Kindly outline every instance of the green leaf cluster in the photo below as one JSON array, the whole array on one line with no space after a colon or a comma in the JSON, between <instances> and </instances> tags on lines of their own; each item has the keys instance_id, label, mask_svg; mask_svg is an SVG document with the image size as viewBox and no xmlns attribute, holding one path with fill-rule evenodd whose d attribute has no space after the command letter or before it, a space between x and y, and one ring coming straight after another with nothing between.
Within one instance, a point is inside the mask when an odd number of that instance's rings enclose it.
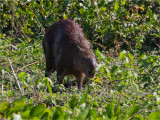
<instances>
[{"instance_id":1,"label":"green leaf cluster","mask_svg":"<svg viewBox=\"0 0 160 120\"><path fill-rule=\"evenodd\" d=\"M160 108L160 68L159 45L160 16L159 12L160 0L148 0L144 1L140 0L93 0L95 1L87 0L76 1L74 0L63 0L45 1L47 0L33 1L28 0L21 1L17 0L13 1L1 1L0 8L0 118L5 119L91 119L121 119L123 120L128 119L133 120L160 119ZM84 85L81 91L77 89L75 78L71 76L64 79L64 85L55 85L56 81L56 73L53 74L52 79L46 78L44 76L45 67L44 56L42 48L43 30L46 30L48 26L60 19L66 19L69 18L80 24L86 37L93 43L93 51L96 57L97 65L96 73L95 77L90 80L84 79ZM17 79L21 87L22 91L20 91L17 84Z\"/></svg>"}]
</instances>

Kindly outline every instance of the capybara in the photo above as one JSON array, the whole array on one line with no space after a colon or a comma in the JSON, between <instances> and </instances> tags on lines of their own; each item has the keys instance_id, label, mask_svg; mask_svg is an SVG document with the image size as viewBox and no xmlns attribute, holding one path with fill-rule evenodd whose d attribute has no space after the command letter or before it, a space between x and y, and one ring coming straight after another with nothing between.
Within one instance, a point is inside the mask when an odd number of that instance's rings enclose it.
<instances>
[{"instance_id":1,"label":"capybara","mask_svg":"<svg viewBox=\"0 0 160 120\"><path fill-rule=\"evenodd\" d=\"M43 46L46 62L46 67L45 76L47 77L51 77L51 73L56 71L57 73L57 83L62 84L64 76L69 75L73 75L75 76L78 87L78 89L81 89L83 84L83 80L86 75L87 78L91 78L94 77L96 66L96 62L94 53L91 50L91 45L89 41L87 40L82 32L82 30L78 24L73 21L69 19L65 20L60 20L57 22L53 24L46 30L43 41Z\"/></svg>"}]
</instances>

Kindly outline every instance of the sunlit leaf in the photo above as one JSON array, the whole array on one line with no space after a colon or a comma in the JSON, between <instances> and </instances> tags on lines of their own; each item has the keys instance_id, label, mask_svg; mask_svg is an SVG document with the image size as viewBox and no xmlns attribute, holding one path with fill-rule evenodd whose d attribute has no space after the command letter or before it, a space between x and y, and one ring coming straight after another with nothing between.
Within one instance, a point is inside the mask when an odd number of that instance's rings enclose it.
<instances>
[{"instance_id":1,"label":"sunlit leaf","mask_svg":"<svg viewBox=\"0 0 160 120\"><path fill-rule=\"evenodd\" d=\"M124 5L125 5L125 4L127 0L124 0L120 2L122 3L120 4Z\"/></svg>"},{"instance_id":2,"label":"sunlit leaf","mask_svg":"<svg viewBox=\"0 0 160 120\"><path fill-rule=\"evenodd\" d=\"M109 70L105 67L105 69L107 73L107 75L111 81L111 75Z\"/></svg>"},{"instance_id":3,"label":"sunlit leaf","mask_svg":"<svg viewBox=\"0 0 160 120\"><path fill-rule=\"evenodd\" d=\"M28 104L24 106L23 111L25 111L29 110L33 107L32 104Z\"/></svg>"},{"instance_id":4,"label":"sunlit leaf","mask_svg":"<svg viewBox=\"0 0 160 120\"><path fill-rule=\"evenodd\" d=\"M67 19L67 18L66 14L63 14L63 18L64 20Z\"/></svg>"},{"instance_id":5,"label":"sunlit leaf","mask_svg":"<svg viewBox=\"0 0 160 120\"><path fill-rule=\"evenodd\" d=\"M107 112L109 118L111 119L114 115L114 102L110 102L107 106L106 108L106 112Z\"/></svg>"},{"instance_id":6,"label":"sunlit leaf","mask_svg":"<svg viewBox=\"0 0 160 120\"><path fill-rule=\"evenodd\" d=\"M62 111L59 107L57 107L53 115L52 119L59 120L64 120L64 118L65 120L64 115Z\"/></svg>"},{"instance_id":7,"label":"sunlit leaf","mask_svg":"<svg viewBox=\"0 0 160 120\"><path fill-rule=\"evenodd\" d=\"M118 10L119 6L119 1L118 0L115 2L114 9L115 11Z\"/></svg>"},{"instance_id":8,"label":"sunlit leaf","mask_svg":"<svg viewBox=\"0 0 160 120\"><path fill-rule=\"evenodd\" d=\"M116 105L118 106L115 106L114 112L114 116L118 116L120 113L120 105Z\"/></svg>"},{"instance_id":9,"label":"sunlit leaf","mask_svg":"<svg viewBox=\"0 0 160 120\"><path fill-rule=\"evenodd\" d=\"M76 107L78 103L78 99L74 96L72 96L71 101L70 99L69 105L72 110Z\"/></svg>"},{"instance_id":10,"label":"sunlit leaf","mask_svg":"<svg viewBox=\"0 0 160 120\"><path fill-rule=\"evenodd\" d=\"M19 78L23 78L25 74L25 72L20 72L18 76Z\"/></svg>"},{"instance_id":11,"label":"sunlit leaf","mask_svg":"<svg viewBox=\"0 0 160 120\"><path fill-rule=\"evenodd\" d=\"M30 110L26 110L26 111L21 113L21 117L24 119L29 119L30 117Z\"/></svg>"},{"instance_id":12,"label":"sunlit leaf","mask_svg":"<svg viewBox=\"0 0 160 120\"><path fill-rule=\"evenodd\" d=\"M160 118L160 111L157 111L150 113L148 120L159 120Z\"/></svg>"},{"instance_id":13,"label":"sunlit leaf","mask_svg":"<svg viewBox=\"0 0 160 120\"><path fill-rule=\"evenodd\" d=\"M81 120L79 119L84 120L85 120L88 114L90 109L88 108L85 109L85 110L80 113L76 119L77 120Z\"/></svg>"},{"instance_id":14,"label":"sunlit leaf","mask_svg":"<svg viewBox=\"0 0 160 120\"><path fill-rule=\"evenodd\" d=\"M40 104L35 106L31 109L30 114L31 119L32 118L36 117L40 117L44 111L45 109L45 104Z\"/></svg>"},{"instance_id":15,"label":"sunlit leaf","mask_svg":"<svg viewBox=\"0 0 160 120\"><path fill-rule=\"evenodd\" d=\"M85 91L82 96L80 102L81 104L85 102L86 102L87 98L88 90L88 85L85 89Z\"/></svg>"},{"instance_id":16,"label":"sunlit leaf","mask_svg":"<svg viewBox=\"0 0 160 120\"><path fill-rule=\"evenodd\" d=\"M154 34L156 33L152 34L153 36L160 37L160 35L158 34Z\"/></svg>"},{"instance_id":17,"label":"sunlit leaf","mask_svg":"<svg viewBox=\"0 0 160 120\"><path fill-rule=\"evenodd\" d=\"M101 52L97 49L95 53L98 57L101 61L102 54L101 56Z\"/></svg>"},{"instance_id":18,"label":"sunlit leaf","mask_svg":"<svg viewBox=\"0 0 160 120\"><path fill-rule=\"evenodd\" d=\"M0 104L0 111L4 111L7 107L6 101L5 101L1 103Z\"/></svg>"},{"instance_id":19,"label":"sunlit leaf","mask_svg":"<svg viewBox=\"0 0 160 120\"><path fill-rule=\"evenodd\" d=\"M42 115L41 119L49 119L49 114L50 113L46 112Z\"/></svg>"},{"instance_id":20,"label":"sunlit leaf","mask_svg":"<svg viewBox=\"0 0 160 120\"><path fill-rule=\"evenodd\" d=\"M14 100L13 104L16 106L21 106L25 105L25 102L26 98L27 97L23 96L18 99Z\"/></svg>"},{"instance_id":21,"label":"sunlit leaf","mask_svg":"<svg viewBox=\"0 0 160 120\"><path fill-rule=\"evenodd\" d=\"M128 112L128 116L131 116L136 113L140 110L140 105L135 106L135 105L131 107Z\"/></svg>"},{"instance_id":22,"label":"sunlit leaf","mask_svg":"<svg viewBox=\"0 0 160 120\"><path fill-rule=\"evenodd\" d=\"M131 61L132 64L134 60L134 59L133 55L130 53L128 53L128 55Z\"/></svg>"}]
</instances>

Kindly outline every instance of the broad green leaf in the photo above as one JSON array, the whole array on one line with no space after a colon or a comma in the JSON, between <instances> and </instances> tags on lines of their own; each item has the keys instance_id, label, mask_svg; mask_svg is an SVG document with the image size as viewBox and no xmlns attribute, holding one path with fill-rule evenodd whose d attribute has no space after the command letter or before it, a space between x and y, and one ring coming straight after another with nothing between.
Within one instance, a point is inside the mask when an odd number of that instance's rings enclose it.
<instances>
[{"instance_id":1,"label":"broad green leaf","mask_svg":"<svg viewBox=\"0 0 160 120\"><path fill-rule=\"evenodd\" d=\"M114 9L116 11L117 11L119 7L119 1L118 0L115 2Z\"/></svg>"},{"instance_id":2,"label":"broad green leaf","mask_svg":"<svg viewBox=\"0 0 160 120\"><path fill-rule=\"evenodd\" d=\"M141 9L143 11L144 11L144 7L143 8L142 6L138 8Z\"/></svg>"},{"instance_id":3,"label":"broad green leaf","mask_svg":"<svg viewBox=\"0 0 160 120\"><path fill-rule=\"evenodd\" d=\"M124 0L120 2L122 3L120 4L124 5L125 5L125 4L127 0Z\"/></svg>"},{"instance_id":4,"label":"broad green leaf","mask_svg":"<svg viewBox=\"0 0 160 120\"><path fill-rule=\"evenodd\" d=\"M24 106L25 104L26 97L24 96L23 96L18 99L14 100L13 104L15 105L13 106Z\"/></svg>"},{"instance_id":5,"label":"broad green leaf","mask_svg":"<svg viewBox=\"0 0 160 120\"><path fill-rule=\"evenodd\" d=\"M6 118L9 118L7 117L11 114L9 114L11 109L11 103L8 103L5 110L4 109L3 113Z\"/></svg>"},{"instance_id":6,"label":"broad green leaf","mask_svg":"<svg viewBox=\"0 0 160 120\"><path fill-rule=\"evenodd\" d=\"M128 53L128 55L132 63L133 63L134 59L133 55L130 53Z\"/></svg>"},{"instance_id":7,"label":"broad green leaf","mask_svg":"<svg viewBox=\"0 0 160 120\"><path fill-rule=\"evenodd\" d=\"M154 33L153 35L152 33L153 36L160 37L160 35Z\"/></svg>"},{"instance_id":8,"label":"broad green leaf","mask_svg":"<svg viewBox=\"0 0 160 120\"><path fill-rule=\"evenodd\" d=\"M157 74L157 76L160 76L160 69L159 67Z\"/></svg>"},{"instance_id":9,"label":"broad green leaf","mask_svg":"<svg viewBox=\"0 0 160 120\"><path fill-rule=\"evenodd\" d=\"M111 74L114 74L118 67L116 66L118 65L113 65L113 67L111 69Z\"/></svg>"},{"instance_id":10,"label":"broad green leaf","mask_svg":"<svg viewBox=\"0 0 160 120\"><path fill-rule=\"evenodd\" d=\"M106 112L107 112L109 118L111 119L114 115L114 102L110 102L107 106L106 108Z\"/></svg>"},{"instance_id":11,"label":"broad green leaf","mask_svg":"<svg viewBox=\"0 0 160 120\"><path fill-rule=\"evenodd\" d=\"M24 106L23 111L31 110L32 106L32 104L28 104Z\"/></svg>"},{"instance_id":12,"label":"broad green leaf","mask_svg":"<svg viewBox=\"0 0 160 120\"><path fill-rule=\"evenodd\" d=\"M77 120L86 120L86 118L90 110L91 109L87 108L85 110L80 113L76 119Z\"/></svg>"},{"instance_id":13,"label":"broad green leaf","mask_svg":"<svg viewBox=\"0 0 160 120\"><path fill-rule=\"evenodd\" d=\"M70 99L69 105L72 110L75 110L73 109L77 106L78 102L78 99L74 96L72 96L71 101Z\"/></svg>"},{"instance_id":14,"label":"broad green leaf","mask_svg":"<svg viewBox=\"0 0 160 120\"><path fill-rule=\"evenodd\" d=\"M126 116L118 116L117 120L128 120Z\"/></svg>"},{"instance_id":15,"label":"broad green leaf","mask_svg":"<svg viewBox=\"0 0 160 120\"><path fill-rule=\"evenodd\" d=\"M108 76L110 80L112 80L111 77L110 71L105 67L106 73L107 71L107 76Z\"/></svg>"},{"instance_id":16,"label":"broad green leaf","mask_svg":"<svg viewBox=\"0 0 160 120\"><path fill-rule=\"evenodd\" d=\"M120 23L122 22L118 20L114 20L118 23Z\"/></svg>"},{"instance_id":17,"label":"broad green leaf","mask_svg":"<svg viewBox=\"0 0 160 120\"><path fill-rule=\"evenodd\" d=\"M64 115L62 111L59 107L57 107L53 115L52 119L55 120L64 120L64 118L65 120Z\"/></svg>"},{"instance_id":18,"label":"broad green leaf","mask_svg":"<svg viewBox=\"0 0 160 120\"><path fill-rule=\"evenodd\" d=\"M51 108L46 108L41 118L42 120L45 119L49 119L52 114L53 114L53 110L49 109Z\"/></svg>"},{"instance_id":19,"label":"broad green leaf","mask_svg":"<svg viewBox=\"0 0 160 120\"><path fill-rule=\"evenodd\" d=\"M96 55L97 57L98 55L98 59L101 60L102 56L100 51L97 49L95 53Z\"/></svg>"},{"instance_id":20,"label":"broad green leaf","mask_svg":"<svg viewBox=\"0 0 160 120\"><path fill-rule=\"evenodd\" d=\"M106 9L106 7L102 7L101 10L104 12Z\"/></svg>"},{"instance_id":21,"label":"broad green leaf","mask_svg":"<svg viewBox=\"0 0 160 120\"><path fill-rule=\"evenodd\" d=\"M160 110L158 111L157 111L150 113L148 120L160 120Z\"/></svg>"},{"instance_id":22,"label":"broad green leaf","mask_svg":"<svg viewBox=\"0 0 160 120\"><path fill-rule=\"evenodd\" d=\"M130 67L129 58L127 56L126 58L126 63L125 64L128 70Z\"/></svg>"},{"instance_id":23,"label":"broad green leaf","mask_svg":"<svg viewBox=\"0 0 160 120\"><path fill-rule=\"evenodd\" d=\"M120 113L120 105L116 105L118 106L115 106L114 111L114 116L118 116Z\"/></svg>"},{"instance_id":24,"label":"broad green leaf","mask_svg":"<svg viewBox=\"0 0 160 120\"><path fill-rule=\"evenodd\" d=\"M0 106L0 111L4 111L7 107L6 101L5 101L1 103Z\"/></svg>"},{"instance_id":25,"label":"broad green leaf","mask_svg":"<svg viewBox=\"0 0 160 120\"><path fill-rule=\"evenodd\" d=\"M66 14L64 12L63 17L63 19L66 20L67 18Z\"/></svg>"},{"instance_id":26,"label":"broad green leaf","mask_svg":"<svg viewBox=\"0 0 160 120\"><path fill-rule=\"evenodd\" d=\"M30 117L30 110L27 110L21 113L21 117L24 119L29 119Z\"/></svg>"},{"instance_id":27,"label":"broad green leaf","mask_svg":"<svg viewBox=\"0 0 160 120\"><path fill-rule=\"evenodd\" d=\"M135 105L131 107L128 112L128 116L130 117L134 114L138 112L140 109L140 105L135 106Z\"/></svg>"},{"instance_id":28,"label":"broad green leaf","mask_svg":"<svg viewBox=\"0 0 160 120\"><path fill-rule=\"evenodd\" d=\"M30 114L30 118L38 117L42 117L41 116L43 113L45 109L45 104L40 104L35 106L31 109Z\"/></svg>"},{"instance_id":29,"label":"broad green leaf","mask_svg":"<svg viewBox=\"0 0 160 120\"><path fill-rule=\"evenodd\" d=\"M45 77L45 84L47 87L50 94L51 96L52 94L52 88L50 84L52 84L51 79L47 77Z\"/></svg>"},{"instance_id":30,"label":"broad green leaf","mask_svg":"<svg viewBox=\"0 0 160 120\"><path fill-rule=\"evenodd\" d=\"M120 60L124 59L126 56L125 57L126 51L122 51L119 56Z\"/></svg>"},{"instance_id":31,"label":"broad green leaf","mask_svg":"<svg viewBox=\"0 0 160 120\"><path fill-rule=\"evenodd\" d=\"M86 102L87 98L88 90L88 86L87 86L84 93L83 92L83 96L81 98L80 102L82 105L82 103Z\"/></svg>"},{"instance_id":32,"label":"broad green leaf","mask_svg":"<svg viewBox=\"0 0 160 120\"><path fill-rule=\"evenodd\" d=\"M49 114L50 113L46 112L42 115L41 119L43 120L44 119L49 119Z\"/></svg>"},{"instance_id":33,"label":"broad green leaf","mask_svg":"<svg viewBox=\"0 0 160 120\"><path fill-rule=\"evenodd\" d=\"M95 109L91 109L93 110L90 110L89 114L91 115L89 116L93 116L91 117L96 118L97 114Z\"/></svg>"},{"instance_id":34,"label":"broad green leaf","mask_svg":"<svg viewBox=\"0 0 160 120\"><path fill-rule=\"evenodd\" d=\"M12 115L12 113L17 113L22 111L23 109L23 104L22 106L18 106L12 107L8 113L10 115Z\"/></svg>"},{"instance_id":35,"label":"broad green leaf","mask_svg":"<svg viewBox=\"0 0 160 120\"><path fill-rule=\"evenodd\" d=\"M135 116L130 119L132 120L145 120L143 116L140 114L139 114L135 115Z\"/></svg>"}]
</instances>

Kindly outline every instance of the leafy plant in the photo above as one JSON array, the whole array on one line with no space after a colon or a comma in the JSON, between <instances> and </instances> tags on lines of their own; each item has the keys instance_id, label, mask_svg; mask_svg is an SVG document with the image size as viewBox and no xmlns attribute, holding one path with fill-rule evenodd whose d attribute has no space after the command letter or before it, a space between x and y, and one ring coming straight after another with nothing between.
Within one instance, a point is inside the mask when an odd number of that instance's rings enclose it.
<instances>
[{"instance_id":1,"label":"leafy plant","mask_svg":"<svg viewBox=\"0 0 160 120\"><path fill-rule=\"evenodd\" d=\"M131 120L136 119L140 120L147 119L160 119L159 115L160 97L159 83L160 81L159 32L160 21L159 23L159 8L160 4L159 0L149 0L145 1L139 0L112 0L108 1L102 0L93 0L69 1L65 0L44 1L21 1L18 0L14 1L1 1L0 8L0 87L0 118L5 119L76 119L129 119ZM97 66L95 78L89 79L80 92L75 85L75 82L73 77L64 80L65 84L72 84L71 88L67 88L62 85L55 85L56 81L55 72L52 80L44 77L44 57L42 47L42 41L45 29L53 23L61 19L66 19L69 18L81 25L86 37L90 40L93 45L93 51L95 54L97 61Z\"/></svg>"}]
</instances>

